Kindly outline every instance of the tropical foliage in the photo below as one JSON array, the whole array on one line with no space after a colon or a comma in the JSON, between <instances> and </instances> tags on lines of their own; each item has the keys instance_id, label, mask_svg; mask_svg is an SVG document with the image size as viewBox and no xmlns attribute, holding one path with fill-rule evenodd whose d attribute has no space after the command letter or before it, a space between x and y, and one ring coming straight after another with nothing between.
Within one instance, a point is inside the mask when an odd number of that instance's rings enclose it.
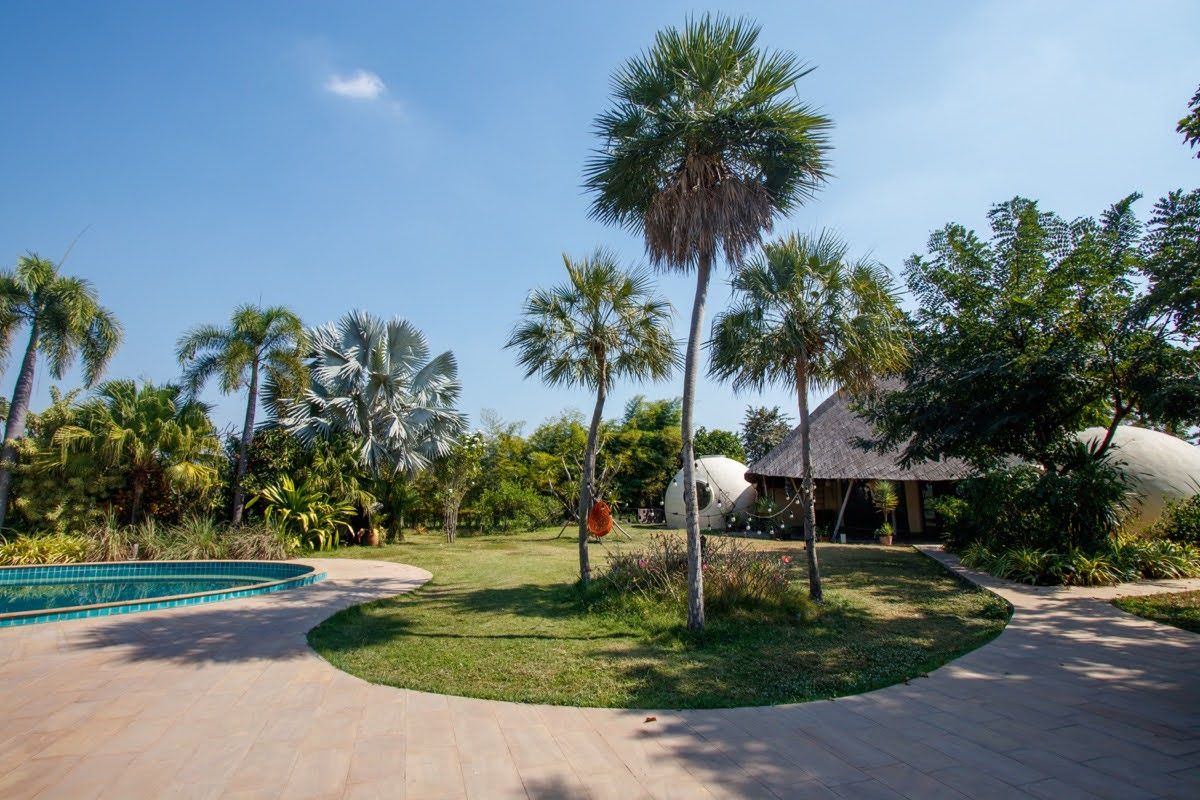
<instances>
[{"instance_id":1,"label":"tropical foliage","mask_svg":"<svg viewBox=\"0 0 1200 800\"><path fill-rule=\"evenodd\" d=\"M227 395L247 386L247 401L243 431L238 443L238 458L232 479L231 524L238 525L242 518L244 500L242 482L247 470L248 449L253 440L260 384L264 378L273 386L275 395L295 394L303 377L303 365L299 359L304 327L299 317L288 308L280 306L265 308L252 305L236 307L228 327L201 325L186 332L177 343L178 357L184 371L184 383L190 393L195 394L213 377L218 378L220 390Z\"/></svg>"},{"instance_id":2,"label":"tropical foliage","mask_svg":"<svg viewBox=\"0 0 1200 800\"><path fill-rule=\"evenodd\" d=\"M348 521L355 507L347 500L333 500L319 489L306 482L297 486L289 475L282 475L277 484L265 487L255 500L262 500L264 517L268 524L290 537L292 541L318 551L335 549L338 545L340 532L353 530Z\"/></svg>"},{"instance_id":3,"label":"tropical foliage","mask_svg":"<svg viewBox=\"0 0 1200 800\"><path fill-rule=\"evenodd\" d=\"M506 345L516 350L518 363L528 377L537 375L550 386L582 386L594 390L596 399L584 451L577 508L580 579L585 584L591 579L586 518L594 500L600 497L596 484L596 464L605 400L614 383L621 379L639 381L665 379L678 363L677 350L670 329L672 305L656 293L647 272L623 270L611 253L600 249L587 258L575 261L563 255L568 281L554 288L533 290L526 302L522 317Z\"/></svg>"},{"instance_id":4,"label":"tropical foliage","mask_svg":"<svg viewBox=\"0 0 1200 800\"><path fill-rule=\"evenodd\" d=\"M798 100L797 83L812 70L789 53L764 50L758 46L759 28L750 21L707 15L659 32L649 50L628 60L614 75L612 105L595 119L602 146L586 167L586 186L593 192L592 217L641 234L652 265L665 270L697 273L685 361L682 406L682 446L689 559L688 629L704 629L699 520L695 485L694 400L707 292L714 261L721 255L733 266L771 230L774 219L812 197L826 178L826 137L831 121Z\"/></svg>"},{"instance_id":5,"label":"tropical foliage","mask_svg":"<svg viewBox=\"0 0 1200 800\"><path fill-rule=\"evenodd\" d=\"M466 424L456 405L461 390L455 357L449 350L432 358L425 335L409 322L398 318L386 321L363 311L352 311L335 322L310 330L307 334L309 386L294 400L274 394L270 401L277 410L277 422L307 446L345 433L355 440L360 465L374 476L421 470L448 453Z\"/></svg>"},{"instance_id":6,"label":"tropical foliage","mask_svg":"<svg viewBox=\"0 0 1200 800\"><path fill-rule=\"evenodd\" d=\"M122 330L116 318L100 304L94 287L85 279L61 275L58 264L31 253L20 258L14 270L0 272L0 360L7 358L18 330L26 328L28 337L6 418L3 450L0 454L0 529L4 528L16 456L15 441L23 436L39 353L47 362L51 376L60 380L77 359L82 362L84 384L89 387L95 384L120 343Z\"/></svg>"},{"instance_id":7,"label":"tropical foliage","mask_svg":"<svg viewBox=\"0 0 1200 800\"><path fill-rule=\"evenodd\" d=\"M59 467L70 469L72 454L83 453L105 467L125 470L128 493L128 520L134 523L139 521L147 488L153 481L161 480L175 493L191 492L204 495L217 484L220 444L208 415L209 408L199 401L188 399L180 387L172 385L156 386L148 381L138 385L135 381L122 379L105 382L96 391L94 397L81 405L75 423L62 426L54 434L52 443L60 452Z\"/></svg>"},{"instance_id":8,"label":"tropical foliage","mask_svg":"<svg viewBox=\"0 0 1200 800\"><path fill-rule=\"evenodd\" d=\"M814 481L809 432L809 391L834 388L862 398L872 392L881 378L898 373L907 363L909 342L906 322L888 271L871 260L849 261L845 244L829 232L810 237L794 234L768 244L736 273L732 282L734 294L733 308L717 316L713 324L710 373L720 380L731 381L735 390L763 388L774 383L796 391L802 456L801 507L812 600L821 601L822 591L815 544L816 527Z\"/></svg>"}]
</instances>

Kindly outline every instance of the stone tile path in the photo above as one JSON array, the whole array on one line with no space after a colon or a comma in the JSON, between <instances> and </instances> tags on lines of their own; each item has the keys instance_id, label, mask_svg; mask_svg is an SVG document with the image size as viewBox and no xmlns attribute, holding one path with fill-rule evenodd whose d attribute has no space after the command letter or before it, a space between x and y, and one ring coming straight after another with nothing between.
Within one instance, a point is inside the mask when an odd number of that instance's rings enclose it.
<instances>
[{"instance_id":1,"label":"stone tile path","mask_svg":"<svg viewBox=\"0 0 1200 800\"><path fill-rule=\"evenodd\" d=\"M0 629L0 797L7 798L620 798L764 797L769 798L1114 798L1200 798L1200 637L1129 616L1106 604L1114 590L1038 590L974 576L1014 603L1016 615L1000 638L927 676L867 695L791 706L714 711L653 712L532 706L441 696L370 685L331 667L306 647L305 632L339 608L413 589L430 577L422 570L380 561L316 560L330 579L310 588L183 609ZM1200 586L1196 580L1123 588L1125 594Z\"/></svg>"}]
</instances>

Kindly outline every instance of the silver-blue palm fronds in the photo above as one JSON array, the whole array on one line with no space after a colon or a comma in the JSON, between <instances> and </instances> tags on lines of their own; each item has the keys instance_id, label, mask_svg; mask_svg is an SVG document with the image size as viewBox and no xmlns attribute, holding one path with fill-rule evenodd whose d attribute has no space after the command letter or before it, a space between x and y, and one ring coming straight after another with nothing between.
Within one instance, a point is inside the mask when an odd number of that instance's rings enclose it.
<instances>
[{"instance_id":1,"label":"silver-blue palm fronds","mask_svg":"<svg viewBox=\"0 0 1200 800\"><path fill-rule=\"evenodd\" d=\"M296 401L280 403L278 423L306 444L344 432L358 440L359 463L376 475L399 471L416 472L449 453L454 441L465 431L465 417L455 408L461 391L454 355L448 351L432 358L424 333L400 317L387 321L363 311L351 311L337 321L308 331L310 351L307 361L311 376L309 388Z\"/></svg>"}]
</instances>

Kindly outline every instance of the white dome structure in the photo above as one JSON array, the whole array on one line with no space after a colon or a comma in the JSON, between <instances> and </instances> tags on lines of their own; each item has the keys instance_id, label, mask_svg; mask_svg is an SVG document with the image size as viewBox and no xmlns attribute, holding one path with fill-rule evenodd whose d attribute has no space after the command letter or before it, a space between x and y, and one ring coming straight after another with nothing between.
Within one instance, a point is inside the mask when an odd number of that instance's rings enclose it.
<instances>
[{"instance_id":1,"label":"white dome structure","mask_svg":"<svg viewBox=\"0 0 1200 800\"><path fill-rule=\"evenodd\" d=\"M700 522L701 529L724 530L727 526L729 515L735 511L750 512L756 499L755 487L745 479L748 466L724 456L703 456L697 459L696 476ZM681 469L668 486L664 497L664 511L666 526L673 528L683 528L686 524L683 496L684 478Z\"/></svg>"},{"instance_id":2,"label":"white dome structure","mask_svg":"<svg viewBox=\"0 0 1200 800\"><path fill-rule=\"evenodd\" d=\"M1131 485L1138 498L1135 507L1139 514L1127 526L1133 530L1142 530L1158 519L1168 500L1190 497L1200 491L1200 448L1178 438L1158 431L1121 424L1114 432L1110 453L1112 459L1130 479ZM1101 427L1091 427L1076 435L1079 440L1088 444L1102 442L1107 431Z\"/></svg>"}]
</instances>

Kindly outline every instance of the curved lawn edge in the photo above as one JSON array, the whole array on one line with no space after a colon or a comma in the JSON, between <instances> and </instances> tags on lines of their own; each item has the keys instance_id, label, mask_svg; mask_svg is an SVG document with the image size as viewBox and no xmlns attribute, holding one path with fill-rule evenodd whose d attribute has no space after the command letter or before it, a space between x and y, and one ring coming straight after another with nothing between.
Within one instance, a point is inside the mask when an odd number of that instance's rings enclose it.
<instances>
[{"instance_id":1,"label":"curved lawn edge","mask_svg":"<svg viewBox=\"0 0 1200 800\"><path fill-rule=\"evenodd\" d=\"M697 655L687 650L671 650L671 643L637 641L637 631L607 635L605 630L590 631L584 636L563 636L560 643L570 647L572 638L588 638L597 644L590 653L569 652L548 656L542 651L514 650L513 642L532 638L557 639L553 631L538 635L544 621L534 611L518 617L519 631L497 632L486 614L476 617L485 626L470 629L469 616L436 619L422 627L419 617L431 607L457 595L498 594L510 589L466 587L452 579L434 580L403 595L377 599L338 611L307 632L308 645L334 668L373 684L433 694L501 702L583 708L667 710L753 708L794 705L866 694L925 676L994 641L1005 629L1012 617L1012 603L942 562L939 571L965 592L949 591L946 583L931 582L934 591L955 601L947 610L931 606L907 622L911 626L938 626L960 606L974 608L974 616L938 630L925 658L902 652L905 662L880 675L878 659L860 674L799 689L788 683L756 702L744 692L727 696L702 688L679 692L634 689L612 698L586 685L578 691L556 687L551 662L556 656L600 674L630 669L631 658L622 649L642 650L644 673L653 676L676 657L684 661ZM446 640L470 643L483 638L488 657L479 660L466 650L449 652L455 671L529 669L546 663L547 674L532 674L524 680L483 684L445 672L434 654L424 664L418 651L444 646ZM835 590L834 608L844 617L848 608L866 621L864 637L839 643L856 647L875 641L868 633L881 622L840 600ZM856 555L884 559L914 548L876 548L844 546ZM723 655L718 648L708 654L719 672L742 651ZM659 677L662 683L683 683L687 670ZM991 605L972 599L981 593L1002 602ZM933 573L919 571L907 583L912 584ZM793 660L803 657L804 649L788 651ZM541 586L539 591L554 593L556 586ZM758 678L760 688L772 679ZM444 578L443 571L433 570L438 579ZM752 693L758 690L752 685L743 688ZM890 559L903 566L905 559Z\"/></svg>"}]
</instances>

